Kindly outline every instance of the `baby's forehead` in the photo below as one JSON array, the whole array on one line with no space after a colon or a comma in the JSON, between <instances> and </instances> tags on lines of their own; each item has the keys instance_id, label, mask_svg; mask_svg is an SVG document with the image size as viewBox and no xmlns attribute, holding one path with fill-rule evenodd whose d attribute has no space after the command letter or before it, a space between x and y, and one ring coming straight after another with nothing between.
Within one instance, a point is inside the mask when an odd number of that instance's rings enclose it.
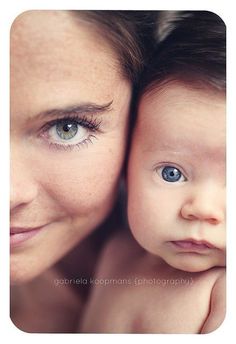
<instances>
[{"instance_id":1,"label":"baby's forehead","mask_svg":"<svg viewBox=\"0 0 236 344\"><path fill-rule=\"evenodd\" d=\"M186 85L173 84L161 89L153 89L152 92L146 93L141 100L138 112L138 118L134 132L134 137L132 144L137 146L147 155L152 154L154 162L157 158L158 154L163 153L163 158L172 154L181 157L187 157L195 162L213 160L218 163L224 161L225 157L225 137L226 133L225 106L225 98L223 94L202 90L188 88Z\"/></svg>"},{"instance_id":2,"label":"baby's forehead","mask_svg":"<svg viewBox=\"0 0 236 344\"><path fill-rule=\"evenodd\" d=\"M191 112L192 106L200 106L202 109L207 108L213 104L225 104L225 94L215 89L202 85L202 87L198 84L194 84L186 83L178 81L172 81L155 86L147 91L142 95L140 97L138 109L138 114L139 120L146 111L154 112L156 108L158 112L162 111L189 110L189 116L191 116L192 110Z\"/></svg>"},{"instance_id":3,"label":"baby's forehead","mask_svg":"<svg viewBox=\"0 0 236 344\"><path fill-rule=\"evenodd\" d=\"M138 113L138 117L135 129L135 142L139 142L144 146L152 147L160 149L160 145L175 147L181 147L180 150L185 149L188 145L193 151L196 147L198 152L203 141L206 148L212 155L215 150L225 150L225 129L226 125L225 114L225 95L219 92L213 92L213 90L191 88L186 85L174 83L167 86L153 89L142 97L139 104Z\"/></svg>"}]
</instances>

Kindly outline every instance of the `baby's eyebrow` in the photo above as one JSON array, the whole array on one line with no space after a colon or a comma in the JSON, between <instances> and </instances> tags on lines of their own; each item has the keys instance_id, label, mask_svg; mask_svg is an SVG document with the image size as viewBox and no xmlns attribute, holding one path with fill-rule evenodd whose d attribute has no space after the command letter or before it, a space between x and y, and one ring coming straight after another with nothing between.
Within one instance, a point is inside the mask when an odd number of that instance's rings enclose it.
<instances>
[{"instance_id":1,"label":"baby's eyebrow","mask_svg":"<svg viewBox=\"0 0 236 344\"><path fill-rule=\"evenodd\" d=\"M216 160L220 159L224 161L225 159L226 151L226 147L222 146L210 147L199 144L193 144L195 143L189 144L190 143L183 144L180 139L181 143L171 144L164 143L157 146L154 145L143 151L146 153L150 152L159 152L163 154L172 154L178 156L184 156L189 157L198 156L200 160L201 158L205 156L212 160Z\"/></svg>"},{"instance_id":2,"label":"baby's eyebrow","mask_svg":"<svg viewBox=\"0 0 236 344\"><path fill-rule=\"evenodd\" d=\"M72 114L76 114L80 115L85 114L90 114L97 115L112 111L111 105L113 102L113 100L105 104L88 103L84 103L63 107L55 108L44 111L41 112L36 115L37 118L44 119L47 117L52 117L56 115L59 116L63 116Z\"/></svg>"}]
</instances>

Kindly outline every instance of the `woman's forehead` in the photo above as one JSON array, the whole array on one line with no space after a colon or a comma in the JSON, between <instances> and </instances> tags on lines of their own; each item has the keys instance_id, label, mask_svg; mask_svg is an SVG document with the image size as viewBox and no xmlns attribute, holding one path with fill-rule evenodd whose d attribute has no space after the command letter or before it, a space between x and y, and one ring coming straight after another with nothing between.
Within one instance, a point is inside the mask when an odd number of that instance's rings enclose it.
<instances>
[{"instance_id":1,"label":"woman's forehead","mask_svg":"<svg viewBox=\"0 0 236 344\"><path fill-rule=\"evenodd\" d=\"M69 12L59 11L31 11L23 14L14 21L11 33L11 106L12 112L33 113L42 111L48 108L80 103L89 102L104 104L112 100L119 84L124 82L118 69L117 63L109 46L101 37L99 41L93 29L87 27L87 23L79 20L75 20Z\"/></svg>"},{"instance_id":2,"label":"woman's forehead","mask_svg":"<svg viewBox=\"0 0 236 344\"><path fill-rule=\"evenodd\" d=\"M67 74L75 72L75 68L79 69L82 64L86 74L86 64L91 71L91 65L95 60L99 61L99 65L104 64L110 65L114 64L114 55L112 50L106 41L96 34L94 27L88 26L87 23L81 20L75 20L73 16L69 12L63 11L30 11L24 13L16 19L12 26L11 35L11 58L13 65L16 60L20 63L21 68L16 68L13 72L20 72L24 67L24 72L36 73L39 72L42 77L46 75L41 75L46 73L49 78L52 73L54 79L58 74L63 77Z\"/></svg>"}]
</instances>

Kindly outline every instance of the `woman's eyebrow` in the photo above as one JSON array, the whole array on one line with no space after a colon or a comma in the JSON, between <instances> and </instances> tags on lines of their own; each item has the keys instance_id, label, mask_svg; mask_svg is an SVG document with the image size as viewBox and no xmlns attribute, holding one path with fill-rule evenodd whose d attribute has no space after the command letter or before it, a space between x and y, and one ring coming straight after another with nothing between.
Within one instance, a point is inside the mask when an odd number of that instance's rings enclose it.
<instances>
[{"instance_id":1,"label":"woman's eyebrow","mask_svg":"<svg viewBox=\"0 0 236 344\"><path fill-rule=\"evenodd\" d=\"M45 117L52 117L56 115L59 116L63 116L73 114L91 114L95 115L102 114L108 112L112 110L111 105L113 102L113 100L105 104L87 103L82 103L80 104L63 107L55 108L40 112L35 117L45 119Z\"/></svg>"}]
</instances>

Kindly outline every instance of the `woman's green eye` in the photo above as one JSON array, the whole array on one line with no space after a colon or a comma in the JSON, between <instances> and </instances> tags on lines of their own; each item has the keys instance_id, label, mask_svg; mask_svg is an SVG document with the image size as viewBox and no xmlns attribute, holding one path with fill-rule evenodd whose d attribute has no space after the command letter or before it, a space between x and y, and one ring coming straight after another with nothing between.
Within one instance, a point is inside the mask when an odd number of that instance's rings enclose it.
<instances>
[{"instance_id":1,"label":"woman's green eye","mask_svg":"<svg viewBox=\"0 0 236 344\"><path fill-rule=\"evenodd\" d=\"M77 134L78 130L78 125L76 122L68 121L62 121L62 122L57 124L56 127L56 131L59 137L64 140L69 140L71 139Z\"/></svg>"},{"instance_id":2,"label":"woman's green eye","mask_svg":"<svg viewBox=\"0 0 236 344\"><path fill-rule=\"evenodd\" d=\"M48 130L48 141L52 144L54 143L58 145L77 145L82 143L86 140L87 140L90 135L90 129L84 126L86 125L85 124L81 124L76 121L72 119L61 119L63 120L59 120L51 126Z\"/></svg>"},{"instance_id":3,"label":"woman's green eye","mask_svg":"<svg viewBox=\"0 0 236 344\"><path fill-rule=\"evenodd\" d=\"M76 146L85 146L85 143L91 143L93 138L97 138L95 133L99 133L99 130L101 122L94 118L89 118L77 116L78 117L72 118L68 117L60 119L56 119L52 121L47 123L42 127L40 136L49 144L50 148L54 147L55 148L70 149Z\"/></svg>"}]
</instances>

